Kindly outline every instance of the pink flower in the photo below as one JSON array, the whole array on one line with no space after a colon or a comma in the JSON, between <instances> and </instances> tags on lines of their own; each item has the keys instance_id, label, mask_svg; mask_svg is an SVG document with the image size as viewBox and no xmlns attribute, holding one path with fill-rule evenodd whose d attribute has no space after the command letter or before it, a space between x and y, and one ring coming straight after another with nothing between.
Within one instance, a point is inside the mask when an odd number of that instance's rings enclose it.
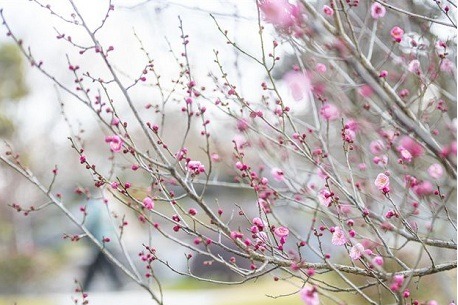
<instances>
[{"instance_id":1,"label":"pink flower","mask_svg":"<svg viewBox=\"0 0 458 305\"><path fill-rule=\"evenodd\" d=\"M274 233L276 236L281 238L283 237L287 237L289 234L289 230L285 227L282 226L275 228Z\"/></svg>"},{"instance_id":2,"label":"pink flower","mask_svg":"<svg viewBox=\"0 0 458 305\"><path fill-rule=\"evenodd\" d=\"M230 234L231 238L235 240L235 239L239 239L243 238L243 234L240 232L236 231L232 231Z\"/></svg>"},{"instance_id":3,"label":"pink flower","mask_svg":"<svg viewBox=\"0 0 458 305\"><path fill-rule=\"evenodd\" d=\"M384 6L376 2L372 4L371 9L371 15L374 19L378 19L384 17L386 13L386 10Z\"/></svg>"},{"instance_id":4,"label":"pink flower","mask_svg":"<svg viewBox=\"0 0 458 305\"><path fill-rule=\"evenodd\" d=\"M356 132L360 130L360 127L358 122L352 119L348 120L345 124L345 128L350 130L354 132Z\"/></svg>"},{"instance_id":5,"label":"pink flower","mask_svg":"<svg viewBox=\"0 0 458 305\"><path fill-rule=\"evenodd\" d=\"M414 158L418 157L422 155L424 151L422 146L417 142L410 137L409 136L405 136L403 137L402 137L399 143L403 148L408 150L411 154L413 158Z\"/></svg>"},{"instance_id":6,"label":"pink flower","mask_svg":"<svg viewBox=\"0 0 458 305\"><path fill-rule=\"evenodd\" d=\"M297 5L293 5L288 2L288 0L261 0L257 3L264 17L264 20L283 30L287 30L288 31L292 29L297 33L300 32L299 29L303 20L301 7Z\"/></svg>"},{"instance_id":7,"label":"pink flower","mask_svg":"<svg viewBox=\"0 0 458 305\"><path fill-rule=\"evenodd\" d=\"M401 287L404 281L404 276L399 274L398 275L394 275L393 279L393 283L394 283L399 287Z\"/></svg>"},{"instance_id":8,"label":"pink flower","mask_svg":"<svg viewBox=\"0 0 458 305\"><path fill-rule=\"evenodd\" d=\"M121 138L119 136L115 135L111 136L107 136L105 139L105 142L109 143L109 144L111 151L115 152L119 152L121 151L123 146L123 142Z\"/></svg>"},{"instance_id":9,"label":"pink flower","mask_svg":"<svg viewBox=\"0 0 458 305\"><path fill-rule=\"evenodd\" d=\"M355 244L350 250L350 254L349 255L352 260L358 260L363 254L365 250L364 246L360 243Z\"/></svg>"},{"instance_id":10,"label":"pink flower","mask_svg":"<svg viewBox=\"0 0 458 305\"><path fill-rule=\"evenodd\" d=\"M403 161L407 162L411 162L412 161L412 157L411 153L406 149L402 148L400 150L400 154Z\"/></svg>"},{"instance_id":11,"label":"pink flower","mask_svg":"<svg viewBox=\"0 0 458 305\"><path fill-rule=\"evenodd\" d=\"M358 93L362 96L366 98L370 97L372 96L374 92L372 87L368 85L363 85L358 89Z\"/></svg>"},{"instance_id":12,"label":"pink flower","mask_svg":"<svg viewBox=\"0 0 458 305\"><path fill-rule=\"evenodd\" d=\"M249 125L247 121L246 120L246 119L241 118L243 119L238 119L237 122L237 129L242 132L248 130Z\"/></svg>"},{"instance_id":13,"label":"pink flower","mask_svg":"<svg viewBox=\"0 0 458 305\"><path fill-rule=\"evenodd\" d=\"M257 240L257 242L264 243L265 243L269 240L267 234L264 232L260 232L256 234Z\"/></svg>"},{"instance_id":14,"label":"pink flower","mask_svg":"<svg viewBox=\"0 0 458 305\"><path fill-rule=\"evenodd\" d=\"M326 65L325 65L321 63L317 63L315 67L315 70L319 73L325 73L327 70Z\"/></svg>"},{"instance_id":15,"label":"pink flower","mask_svg":"<svg viewBox=\"0 0 458 305\"><path fill-rule=\"evenodd\" d=\"M379 139L380 140L375 140L370 143L369 148L372 154L376 155L380 155L385 150L385 146L383 141Z\"/></svg>"},{"instance_id":16,"label":"pink flower","mask_svg":"<svg viewBox=\"0 0 458 305\"><path fill-rule=\"evenodd\" d=\"M189 161L187 164L187 166L188 170L192 172L197 175L201 173L205 172L205 168L203 164L199 161Z\"/></svg>"},{"instance_id":17,"label":"pink flower","mask_svg":"<svg viewBox=\"0 0 458 305\"><path fill-rule=\"evenodd\" d=\"M254 225L255 225L260 229L264 228L264 223L261 218L257 217L254 217L252 221Z\"/></svg>"},{"instance_id":18,"label":"pink flower","mask_svg":"<svg viewBox=\"0 0 458 305\"><path fill-rule=\"evenodd\" d=\"M261 0L258 5L264 16L264 19L268 22L281 27L286 27L292 25L293 20L290 12L291 6L287 0Z\"/></svg>"},{"instance_id":19,"label":"pink flower","mask_svg":"<svg viewBox=\"0 0 458 305\"><path fill-rule=\"evenodd\" d=\"M377 257L374 257L372 261L374 265L382 266L384 264L384 260L383 257L379 256L375 256Z\"/></svg>"},{"instance_id":20,"label":"pink flower","mask_svg":"<svg viewBox=\"0 0 458 305\"><path fill-rule=\"evenodd\" d=\"M250 145L247 139L242 135L236 134L233 139L233 143L237 146L238 149L244 149L246 147L250 146Z\"/></svg>"},{"instance_id":21,"label":"pink flower","mask_svg":"<svg viewBox=\"0 0 458 305\"><path fill-rule=\"evenodd\" d=\"M154 201L149 197L145 197L142 202L144 207L149 210L153 210L154 208Z\"/></svg>"},{"instance_id":22,"label":"pink flower","mask_svg":"<svg viewBox=\"0 0 458 305\"><path fill-rule=\"evenodd\" d=\"M221 156L220 158L219 154L215 153L212 153L211 156L210 155L212 161L215 162L220 162L221 160Z\"/></svg>"},{"instance_id":23,"label":"pink flower","mask_svg":"<svg viewBox=\"0 0 458 305\"><path fill-rule=\"evenodd\" d=\"M319 305L320 303L319 296L316 287L312 286L305 286L300 292L300 296L305 305Z\"/></svg>"},{"instance_id":24,"label":"pink flower","mask_svg":"<svg viewBox=\"0 0 458 305\"><path fill-rule=\"evenodd\" d=\"M377 156L373 158L373 162L379 166L381 167L385 167L388 163L388 157L385 155L381 155L383 156Z\"/></svg>"},{"instance_id":25,"label":"pink flower","mask_svg":"<svg viewBox=\"0 0 458 305\"><path fill-rule=\"evenodd\" d=\"M397 42L400 43L404 34L404 30L401 28L397 26L394 26L390 32L392 38Z\"/></svg>"},{"instance_id":26,"label":"pink flower","mask_svg":"<svg viewBox=\"0 0 458 305\"><path fill-rule=\"evenodd\" d=\"M408 71L412 73L419 74L421 73L421 68L420 63L419 61L415 59L410 62L408 66Z\"/></svg>"},{"instance_id":27,"label":"pink flower","mask_svg":"<svg viewBox=\"0 0 458 305\"><path fill-rule=\"evenodd\" d=\"M418 185L413 186L413 191L419 196L425 196L429 195L433 193L433 185L428 181L423 181L423 182L416 184Z\"/></svg>"},{"instance_id":28,"label":"pink flower","mask_svg":"<svg viewBox=\"0 0 458 305\"><path fill-rule=\"evenodd\" d=\"M354 141L356 138L356 134L353 130L349 129L345 129L344 132L343 137L345 141L350 142Z\"/></svg>"},{"instance_id":29,"label":"pink flower","mask_svg":"<svg viewBox=\"0 0 458 305\"><path fill-rule=\"evenodd\" d=\"M440 64L440 71L448 73L453 72L454 65L453 62L446 58L442 60Z\"/></svg>"},{"instance_id":30,"label":"pink flower","mask_svg":"<svg viewBox=\"0 0 458 305\"><path fill-rule=\"evenodd\" d=\"M444 41L439 40L435 43L435 47L436 51L441 58L446 56L447 45L446 44Z\"/></svg>"},{"instance_id":31,"label":"pink flower","mask_svg":"<svg viewBox=\"0 0 458 305\"><path fill-rule=\"evenodd\" d=\"M428 168L428 173L431 177L435 179L439 179L443 174L443 169L441 165L437 163L433 164Z\"/></svg>"},{"instance_id":32,"label":"pink flower","mask_svg":"<svg viewBox=\"0 0 458 305\"><path fill-rule=\"evenodd\" d=\"M284 177L284 173L281 169L277 168L272 168L271 173L274 179L279 182L283 181L285 179Z\"/></svg>"},{"instance_id":33,"label":"pink flower","mask_svg":"<svg viewBox=\"0 0 458 305\"><path fill-rule=\"evenodd\" d=\"M331 241L333 245L335 245L339 246L344 245L347 241L347 239L343 230L339 227L334 227L334 230L333 235Z\"/></svg>"},{"instance_id":34,"label":"pink flower","mask_svg":"<svg viewBox=\"0 0 458 305\"><path fill-rule=\"evenodd\" d=\"M317 196L320 203L323 205L328 207L331 206L332 198L331 193L328 189L324 188L321 191L320 189L318 196Z\"/></svg>"},{"instance_id":35,"label":"pink flower","mask_svg":"<svg viewBox=\"0 0 458 305\"><path fill-rule=\"evenodd\" d=\"M390 181L388 176L383 173L379 173L374 183L379 190L383 190L389 188Z\"/></svg>"},{"instance_id":36,"label":"pink flower","mask_svg":"<svg viewBox=\"0 0 458 305\"><path fill-rule=\"evenodd\" d=\"M382 78L386 78L388 75L388 71L384 70L383 70L379 73L379 77Z\"/></svg>"},{"instance_id":37,"label":"pink flower","mask_svg":"<svg viewBox=\"0 0 458 305\"><path fill-rule=\"evenodd\" d=\"M324 5L323 7L323 11L326 15L331 16L333 16L334 12L334 10L330 7L328 5Z\"/></svg>"},{"instance_id":38,"label":"pink flower","mask_svg":"<svg viewBox=\"0 0 458 305\"><path fill-rule=\"evenodd\" d=\"M320 112L321 116L326 120L330 121L338 119L340 117L340 113L338 109L335 105L328 103L326 104L325 104L321 107Z\"/></svg>"},{"instance_id":39,"label":"pink flower","mask_svg":"<svg viewBox=\"0 0 458 305\"><path fill-rule=\"evenodd\" d=\"M118 126L120 122L120 121L117 117L113 117L111 121L111 125Z\"/></svg>"},{"instance_id":40,"label":"pink flower","mask_svg":"<svg viewBox=\"0 0 458 305\"><path fill-rule=\"evenodd\" d=\"M284 79L294 99L294 100L298 101L304 99L304 97L307 98L307 96L311 90L311 84L310 80L304 73L296 71L290 71L285 75L283 79Z\"/></svg>"}]
</instances>

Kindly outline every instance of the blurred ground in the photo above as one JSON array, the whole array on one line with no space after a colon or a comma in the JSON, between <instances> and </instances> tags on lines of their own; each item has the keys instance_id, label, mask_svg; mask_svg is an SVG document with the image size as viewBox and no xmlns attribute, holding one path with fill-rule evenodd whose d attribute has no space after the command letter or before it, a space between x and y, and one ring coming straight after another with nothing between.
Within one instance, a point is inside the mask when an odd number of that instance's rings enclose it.
<instances>
[{"instance_id":1,"label":"blurred ground","mask_svg":"<svg viewBox=\"0 0 458 305\"><path fill-rule=\"evenodd\" d=\"M247 286L242 286L210 289L197 289L193 290L185 289L178 290L172 289L166 289L164 292L164 304L169 305L193 304L206 305L234 305L238 304L251 305L271 304L280 305L299 305L301 303L297 294L281 298L266 297L266 293L273 293L282 290L284 292L293 292L294 287L285 288L285 283L277 285L272 283L266 284L265 282L258 284L254 283ZM89 305L104 305L108 304L113 305L138 304L155 304L145 291L130 286L128 290L117 292L110 291L102 292L90 292L88 297ZM0 296L0 305L56 305L75 304L74 299L79 295L68 293L58 293L54 294L49 294L21 296Z\"/></svg>"}]
</instances>

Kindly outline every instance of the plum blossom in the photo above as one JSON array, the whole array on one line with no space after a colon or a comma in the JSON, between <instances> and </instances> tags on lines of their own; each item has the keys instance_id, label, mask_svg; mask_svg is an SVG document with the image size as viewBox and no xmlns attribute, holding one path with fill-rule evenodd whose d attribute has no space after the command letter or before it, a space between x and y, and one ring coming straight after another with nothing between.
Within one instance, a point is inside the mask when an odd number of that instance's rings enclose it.
<instances>
[{"instance_id":1,"label":"plum blossom","mask_svg":"<svg viewBox=\"0 0 458 305\"><path fill-rule=\"evenodd\" d=\"M374 2L371 7L371 14L372 18L377 19L383 18L385 16L386 12L386 10L384 6L376 2Z\"/></svg>"},{"instance_id":2,"label":"plum blossom","mask_svg":"<svg viewBox=\"0 0 458 305\"><path fill-rule=\"evenodd\" d=\"M433 193L433 185L428 181L424 181L417 184L412 188L415 194L419 196L425 196L429 195Z\"/></svg>"},{"instance_id":3,"label":"plum blossom","mask_svg":"<svg viewBox=\"0 0 458 305\"><path fill-rule=\"evenodd\" d=\"M412 161L412 156L411 154L407 149L401 148L399 152L403 161L408 162L408 163Z\"/></svg>"},{"instance_id":4,"label":"plum blossom","mask_svg":"<svg viewBox=\"0 0 458 305\"><path fill-rule=\"evenodd\" d=\"M276 236L281 238L283 237L287 237L289 234L289 230L285 227L282 226L275 228L274 233Z\"/></svg>"},{"instance_id":5,"label":"plum blossom","mask_svg":"<svg viewBox=\"0 0 458 305\"><path fill-rule=\"evenodd\" d=\"M205 168L203 164L199 161L189 161L187 164L187 166L188 170L192 172L196 175L200 174L201 173L205 172Z\"/></svg>"},{"instance_id":6,"label":"plum blossom","mask_svg":"<svg viewBox=\"0 0 458 305\"><path fill-rule=\"evenodd\" d=\"M421 73L421 68L419 60L414 59L414 60L411 61L408 66L408 71L412 73L419 74Z\"/></svg>"},{"instance_id":7,"label":"plum blossom","mask_svg":"<svg viewBox=\"0 0 458 305\"><path fill-rule=\"evenodd\" d=\"M331 241L333 245L335 245L339 246L344 245L347 241L347 239L343 230L339 227L334 227L334 230Z\"/></svg>"},{"instance_id":8,"label":"plum blossom","mask_svg":"<svg viewBox=\"0 0 458 305\"><path fill-rule=\"evenodd\" d=\"M355 141L356 137L356 133L353 130L349 129L345 129L343 133L343 137L345 141L350 142L351 142Z\"/></svg>"},{"instance_id":9,"label":"plum blossom","mask_svg":"<svg viewBox=\"0 0 458 305\"><path fill-rule=\"evenodd\" d=\"M390 287L392 291L398 291L402 286L404 282L404 276L399 274L393 276L393 281Z\"/></svg>"},{"instance_id":10,"label":"plum blossom","mask_svg":"<svg viewBox=\"0 0 458 305\"><path fill-rule=\"evenodd\" d=\"M323 6L323 11L326 15L331 16L333 16L334 12L334 11L330 6L326 5Z\"/></svg>"},{"instance_id":11,"label":"plum blossom","mask_svg":"<svg viewBox=\"0 0 458 305\"><path fill-rule=\"evenodd\" d=\"M326 104L325 104L321 107L320 112L321 116L326 120L331 121L338 119L340 117L340 113L338 108L335 105L328 103Z\"/></svg>"},{"instance_id":12,"label":"plum blossom","mask_svg":"<svg viewBox=\"0 0 458 305\"><path fill-rule=\"evenodd\" d=\"M233 137L233 142L237 147L237 149L244 149L246 147L250 146L250 144L246 138L243 135L237 134Z\"/></svg>"},{"instance_id":13,"label":"plum blossom","mask_svg":"<svg viewBox=\"0 0 458 305\"><path fill-rule=\"evenodd\" d=\"M362 256L365 251L365 250L364 246L360 243L355 244L350 250L350 254L349 255L352 260L358 260Z\"/></svg>"},{"instance_id":14,"label":"plum blossom","mask_svg":"<svg viewBox=\"0 0 458 305\"><path fill-rule=\"evenodd\" d=\"M379 173L374 183L377 188L385 192L389 191L390 180L388 176L383 173Z\"/></svg>"},{"instance_id":15,"label":"plum blossom","mask_svg":"<svg viewBox=\"0 0 458 305\"><path fill-rule=\"evenodd\" d=\"M453 72L454 65L453 62L446 58L442 60L440 64L440 71L448 73Z\"/></svg>"},{"instance_id":16,"label":"plum blossom","mask_svg":"<svg viewBox=\"0 0 458 305\"><path fill-rule=\"evenodd\" d=\"M423 148L420 144L410 137L408 136L403 136L399 142L399 145L410 152L413 158L419 157L420 156L424 153L424 149Z\"/></svg>"},{"instance_id":17,"label":"plum blossom","mask_svg":"<svg viewBox=\"0 0 458 305\"><path fill-rule=\"evenodd\" d=\"M288 2L288 0L261 0L257 3L263 15L265 21L272 24L276 27L281 30L289 31L293 30L295 34L300 34L301 32L300 28L302 24L303 20L302 11L302 7L298 5L293 5Z\"/></svg>"},{"instance_id":18,"label":"plum blossom","mask_svg":"<svg viewBox=\"0 0 458 305\"><path fill-rule=\"evenodd\" d=\"M428 168L428 173L431 177L435 179L439 179L443 174L443 169L441 165L437 163L433 164Z\"/></svg>"},{"instance_id":19,"label":"plum blossom","mask_svg":"<svg viewBox=\"0 0 458 305\"><path fill-rule=\"evenodd\" d=\"M323 63L317 63L315 67L316 72L321 73L325 73L327 70L326 64L325 66Z\"/></svg>"},{"instance_id":20,"label":"plum blossom","mask_svg":"<svg viewBox=\"0 0 458 305\"><path fill-rule=\"evenodd\" d=\"M298 101L308 97L308 95L311 90L311 83L309 77L303 73L298 71L290 71L283 78L287 85L294 99L294 100Z\"/></svg>"},{"instance_id":21,"label":"plum blossom","mask_svg":"<svg viewBox=\"0 0 458 305\"><path fill-rule=\"evenodd\" d=\"M446 56L447 45L446 44L444 41L438 40L435 44L435 48L437 53L441 58Z\"/></svg>"},{"instance_id":22,"label":"plum blossom","mask_svg":"<svg viewBox=\"0 0 458 305\"><path fill-rule=\"evenodd\" d=\"M263 14L265 21L273 24L277 26L284 27L290 26L293 22L290 10L291 10L291 4L286 0L261 0L258 5Z\"/></svg>"},{"instance_id":23,"label":"plum blossom","mask_svg":"<svg viewBox=\"0 0 458 305\"><path fill-rule=\"evenodd\" d=\"M150 197L146 197L144 198L142 203L145 208L149 210L153 210L154 208L154 202Z\"/></svg>"},{"instance_id":24,"label":"plum blossom","mask_svg":"<svg viewBox=\"0 0 458 305\"><path fill-rule=\"evenodd\" d=\"M404 34L404 30L401 28L397 26L394 26L390 32L391 37L397 42L400 43Z\"/></svg>"},{"instance_id":25,"label":"plum blossom","mask_svg":"<svg viewBox=\"0 0 458 305\"><path fill-rule=\"evenodd\" d=\"M284 174L284 173L281 169L277 168L272 168L271 173L274 179L279 182L283 181L285 179Z\"/></svg>"},{"instance_id":26,"label":"plum blossom","mask_svg":"<svg viewBox=\"0 0 458 305\"><path fill-rule=\"evenodd\" d=\"M356 132L360 130L360 126L358 122L352 118L345 123L345 128L350 130L356 133Z\"/></svg>"},{"instance_id":27,"label":"plum blossom","mask_svg":"<svg viewBox=\"0 0 458 305\"><path fill-rule=\"evenodd\" d=\"M257 217L254 217L252 221L254 225L256 225L259 229L263 229L265 225L261 218Z\"/></svg>"},{"instance_id":28,"label":"plum blossom","mask_svg":"<svg viewBox=\"0 0 458 305\"><path fill-rule=\"evenodd\" d=\"M316 287L307 285L300 291L300 296L305 305L319 305L320 303L319 296Z\"/></svg>"},{"instance_id":29,"label":"plum blossom","mask_svg":"<svg viewBox=\"0 0 458 305\"><path fill-rule=\"evenodd\" d=\"M109 143L110 149L113 152L119 152L122 150L123 144L123 143L122 139L118 136L116 135L112 135L114 136L108 136L105 138L105 142L108 143Z\"/></svg>"},{"instance_id":30,"label":"plum blossom","mask_svg":"<svg viewBox=\"0 0 458 305\"><path fill-rule=\"evenodd\" d=\"M219 154L215 153L212 153L210 156L212 161L215 162L220 162L221 160L221 156L220 158Z\"/></svg>"},{"instance_id":31,"label":"plum blossom","mask_svg":"<svg viewBox=\"0 0 458 305\"><path fill-rule=\"evenodd\" d=\"M372 260L372 261L374 265L382 266L384 264L384 260L383 257L379 256L375 256Z\"/></svg>"},{"instance_id":32,"label":"plum blossom","mask_svg":"<svg viewBox=\"0 0 458 305\"><path fill-rule=\"evenodd\" d=\"M367 85L364 85L359 88L358 89L358 93L363 97L367 98L372 96L374 92L373 88L371 86Z\"/></svg>"},{"instance_id":33,"label":"plum blossom","mask_svg":"<svg viewBox=\"0 0 458 305\"><path fill-rule=\"evenodd\" d=\"M370 143L369 148L372 154L374 155L378 155L382 154L385 149L386 149L384 142L382 140L378 139L379 140L375 140Z\"/></svg>"},{"instance_id":34,"label":"plum blossom","mask_svg":"<svg viewBox=\"0 0 458 305\"><path fill-rule=\"evenodd\" d=\"M323 205L328 207L331 206L332 198L331 193L328 189L324 188L320 190L318 196L317 196L320 203Z\"/></svg>"},{"instance_id":35,"label":"plum blossom","mask_svg":"<svg viewBox=\"0 0 458 305\"><path fill-rule=\"evenodd\" d=\"M238 119L236 125L238 130L241 132L248 130L249 126L249 124L246 119L242 118L240 119Z\"/></svg>"},{"instance_id":36,"label":"plum blossom","mask_svg":"<svg viewBox=\"0 0 458 305\"><path fill-rule=\"evenodd\" d=\"M385 167L388 163L388 157L386 155L383 155L379 156L375 156L373 159L374 164L375 164L381 167Z\"/></svg>"},{"instance_id":37,"label":"plum blossom","mask_svg":"<svg viewBox=\"0 0 458 305\"><path fill-rule=\"evenodd\" d=\"M257 240L257 242L264 243L268 242L269 240L267 234L264 232L260 232L256 234Z\"/></svg>"}]
</instances>

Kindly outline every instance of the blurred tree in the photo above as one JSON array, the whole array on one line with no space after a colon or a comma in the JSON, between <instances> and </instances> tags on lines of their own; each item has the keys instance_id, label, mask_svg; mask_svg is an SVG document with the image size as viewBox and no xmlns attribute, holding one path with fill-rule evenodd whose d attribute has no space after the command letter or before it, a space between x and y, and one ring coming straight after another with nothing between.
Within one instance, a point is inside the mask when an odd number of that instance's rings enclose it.
<instances>
[{"instance_id":1,"label":"blurred tree","mask_svg":"<svg viewBox=\"0 0 458 305\"><path fill-rule=\"evenodd\" d=\"M13 44L2 44L0 47L0 139L11 139L15 130L15 124L9 110L29 92L25 82L24 64L18 47ZM0 281L2 288L8 289L13 287L5 287L6 283L15 287L17 281L12 281L13 278L19 279L21 273L30 268L30 263L19 253L17 245L15 215L13 216L5 203L0 206L0 243L3 247L0 247ZM8 200L16 192L17 186L5 185L0 195L0 202L8 202ZM3 181L9 181L5 177L1 177ZM8 174L2 171L2 176ZM12 260L15 263L11 264Z\"/></svg>"},{"instance_id":2,"label":"blurred tree","mask_svg":"<svg viewBox=\"0 0 458 305\"><path fill-rule=\"evenodd\" d=\"M27 94L28 90L25 81L22 57L17 46L12 44L5 44L0 47L0 137L10 137L14 130L14 125L11 119L6 114L5 110L11 103L19 100Z\"/></svg>"}]
</instances>

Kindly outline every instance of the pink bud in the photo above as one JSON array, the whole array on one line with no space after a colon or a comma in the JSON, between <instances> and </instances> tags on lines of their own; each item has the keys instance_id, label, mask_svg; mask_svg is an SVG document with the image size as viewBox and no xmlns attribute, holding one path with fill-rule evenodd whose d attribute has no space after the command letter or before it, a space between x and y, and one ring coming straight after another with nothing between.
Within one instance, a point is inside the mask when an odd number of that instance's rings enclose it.
<instances>
[{"instance_id":1,"label":"pink bud","mask_svg":"<svg viewBox=\"0 0 458 305\"><path fill-rule=\"evenodd\" d=\"M400 43L404 34L404 30L401 28L397 26L394 26L390 32L391 37L397 42Z\"/></svg>"},{"instance_id":2,"label":"pink bud","mask_svg":"<svg viewBox=\"0 0 458 305\"><path fill-rule=\"evenodd\" d=\"M371 14L372 18L377 19L384 17L386 13L386 10L384 6L376 2L374 2L371 7Z\"/></svg>"},{"instance_id":3,"label":"pink bud","mask_svg":"<svg viewBox=\"0 0 458 305\"><path fill-rule=\"evenodd\" d=\"M381 266L384 264L384 260L383 257L379 256L375 256L377 257L374 257L372 261L373 263L374 264L380 266Z\"/></svg>"},{"instance_id":4,"label":"pink bud","mask_svg":"<svg viewBox=\"0 0 458 305\"><path fill-rule=\"evenodd\" d=\"M320 112L321 116L326 120L330 121L338 119L340 117L340 113L338 109L335 105L328 103L326 104L325 104L321 107Z\"/></svg>"},{"instance_id":5,"label":"pink bud","mask_svg":"<svg viewBox=\"0 0 458 305\"><path fill-rule=\"evenodd\" d=\"M324 5L323 7L323 11L326 15L331 16L333 16L334 12L334 10L330 7L328 5Z\"/></svg>"},{"instance_id":6,"label":"pink bud","mask_svg":"<svg viewBox=\"0 0 458 305\"><path fill-rule=\"evenodd\" d=\"M146 209L150 210L154 209L154 201L149 197L145 197L143 201L143 205Z\"/></svg>"}]
</instances>

